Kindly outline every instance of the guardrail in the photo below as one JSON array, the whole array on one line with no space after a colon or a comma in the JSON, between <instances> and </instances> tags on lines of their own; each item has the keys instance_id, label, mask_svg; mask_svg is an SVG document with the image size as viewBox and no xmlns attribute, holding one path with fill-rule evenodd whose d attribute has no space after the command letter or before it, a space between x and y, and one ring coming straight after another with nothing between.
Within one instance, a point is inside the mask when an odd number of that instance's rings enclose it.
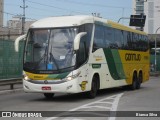
<instances>
[{"instance_id":1,"label":"guardrail","mask_svg":"<svg viewBox=\"0 0 160 120\"><path fill-rule=\"evenodd\" d=\"M160 71L156 71L158 72L150 72L150 76L155 76L156 77L160 76Z\"/></svg>"},{"instance_id":2,"label":"guardrail","mask_svg":"<svg viewBox=\"0 0 160 120\"><path fill-rule=\"evenodd\" d=\"M0 86L10 85L10 89L13 90L14 89L14 85L17 84L22 84L22 78L14 78L10 79L1 79L0 82Z\"/></svg>"}]
</instances>

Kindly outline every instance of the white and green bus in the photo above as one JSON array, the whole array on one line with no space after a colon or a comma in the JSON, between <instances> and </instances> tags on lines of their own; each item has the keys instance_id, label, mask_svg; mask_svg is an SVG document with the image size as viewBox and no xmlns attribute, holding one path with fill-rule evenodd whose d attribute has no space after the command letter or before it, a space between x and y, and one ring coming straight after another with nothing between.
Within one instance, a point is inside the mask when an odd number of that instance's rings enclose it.
<instances>
[{"instance_id":1,"label":"white and green bus","mask_svg":"<svg viewBox=\"0 0 160 120\"><path fill-rule=\"evenodd\" d=\"M149 51L147 34L143 32L135 30L130 28L108 20L92 16L63 16L61 17L52 17L44 19L37 21L31 25L29 29L25 39L24 60L23 68L24 72L23 85L25 91L28 92L43 93L46 98L52 98L55 93L78 93L83 92L89 96L87 97L94 98L96 95L98 90L103 89L122 86L128 86L132 89L139 89L142 83L149 80L149 59Z\"/></svg>"}]
</instances>

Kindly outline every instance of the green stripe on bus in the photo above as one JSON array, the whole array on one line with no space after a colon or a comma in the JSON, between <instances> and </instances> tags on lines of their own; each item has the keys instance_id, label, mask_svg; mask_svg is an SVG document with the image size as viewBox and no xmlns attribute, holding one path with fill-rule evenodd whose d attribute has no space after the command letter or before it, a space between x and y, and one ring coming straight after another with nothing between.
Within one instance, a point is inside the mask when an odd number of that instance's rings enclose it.
<instances>
[{"instance_id":1,"label":"green stripe on bus","mask_svg":"<svg viewBox=\"0 0 160 120\"><path fill-rule=\"evenodd\" d=\"M122 62L120 58L120 56L118 50L114 50L116 49L112 50L111 49L113 57L116 67L117 72L119 77L121 78L119 79L125 79L126 77L125 76L123 67Z\"/></svg>"},{"instance_id":2,"label":"green stripe on bus","mask_svg":"<svg viewBox=\"0 0 160 120\"><path fill-rule=\"evenodd\" d=\"M53 79L64 79L69 73L70 72L67 72L59 74L54 74L48 75L48 77L46 78Z\"/></svg>"},{"instance_id":3,"label":"green stripe on bus","mask_svg":"<svg viewBox=\"0 0 160 120\"><path fill-rule=\"evenodd\" d=\"M71 72L64 72L66 73L62 73L58 75L59 80L60 79L65 79L63 78L67 77L67 75Z\"/></svg>"},{"instance_id":4,"label":"green stripe on bus","mask_svg":"<svg viewBox=\"0 0 160 120\"><path fill-rule=\"evenodd\" d=\"M105 58L106 56L106 61L107 61L110 73L113 79L116 80L124 79L125 77L125 76L121 60L119 55L118 50L112 50L108 48L102 49L104 50Z\"/></svg>"},{"instance_id":5,"label":"green stripe on bus","mask_svg":"<svg viewBox=\"0 0 160 120\"><path fill-rule=\"evenodd\" d=\"M120 77L118 75L116 68L115 62L112 54L111 49L106 48L102 50L104 50L104 53L106 58L106 62L107 61L110 73L113 79L116 80L120 79Z\"/></svg>"}]
</instances>

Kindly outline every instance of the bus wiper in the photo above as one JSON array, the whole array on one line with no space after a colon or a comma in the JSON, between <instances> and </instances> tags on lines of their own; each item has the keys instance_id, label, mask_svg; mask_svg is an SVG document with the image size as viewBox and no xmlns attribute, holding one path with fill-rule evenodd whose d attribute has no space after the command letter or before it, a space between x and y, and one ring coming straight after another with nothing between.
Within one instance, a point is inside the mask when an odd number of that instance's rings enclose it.
<instances>
[{"instance_id":1,"label":"bus wiper","mask_svg":"<svg viewBox=\"0 0 160 120\"><path fill-rule=\"evenodd\" d=\"M45 52L43 55L37 63L36 68L40 63L47 55ZM45 59L44 62L46 61Z\"/></svg>"},{"instance_id":2,"label":"bus wiper","mask_svg":"<svg viewBox=\"0 0 160 120\"><path fill-rule=\"evenodd\" d=\"M56 66L58 71L60 72L59 66L58 65L52 53L50 51L49 55L50 53L50 60L51 62L51 57L53 61ZM52 47L51 46L51 48L52 48Z\"/></svg>"},{"instance_id":3,"label":"bus wiper","mask_svg":"<svg viewBox=\"0 0 160 120\"><path fill-rule=\"evenodd\" d=\"M56 66L58 71L60 70L58 65L52 53L50 51L49 55L53 58L52 59ZM51 60L50 59L50 61L51 61Z\"/></svg>"},{"instance_id":4,"label":"bus wiper","mask_svg":"<svg viewBox=\"0 0 160 120\"><path fill-rule=\"evenodd\" d=\"M37 67L40 63L47 55L48 47L46 45L45 51L43 55L37 63L35 67L36 69ZM46 60L43 61L46 62L47 62L47 58Z\"/></svg>"}]
</instances>

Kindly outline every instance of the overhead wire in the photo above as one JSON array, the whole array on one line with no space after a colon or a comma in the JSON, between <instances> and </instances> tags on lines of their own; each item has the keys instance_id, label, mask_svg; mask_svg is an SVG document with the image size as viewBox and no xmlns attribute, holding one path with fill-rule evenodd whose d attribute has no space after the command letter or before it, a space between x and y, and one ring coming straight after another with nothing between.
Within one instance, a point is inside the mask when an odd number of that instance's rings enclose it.
<instances>
[{"instance_id":1,"label":"overhead wire","mask_svg":"<svg viewBox=\"0 0 160 120\"><path fill-rule=\"evenodd\" d=\"M35 7L29 6L30 9L32 9L44 11L48 11L47 14L48 12L52 13L52 12L46 9L37 8ZM19 8L20 5L15 4L11 4L5 3L5 5L10 6L14 7L13 6L17 7L18 6ZM46 16L44 15L40 15L31 13L30 15L39 16Z\"/></svg>"},{"instance_id":2,"label":"overhead wire","mask_svg":"<svg viewBox=\"0 0 160 120\"><path fill-rule=\"evenodd\" d=\"M68 9L55 6L46 4L38 3L40 2L34 2L29 0L25 0L28 2L39 5L53 8L65 11L76 12L74 13L85 14L79 11L75 11Z\"/></svg>"},{"instance_id":3,"label":"overhead wire","mask_svg":"<svg viewBox=\"0 0 160 120\"><path fill-rule=\"evenodd\" d=\"M132 8L120 6L112 6L99 4L90 3L78 2L70 0L55 0L57 1L61 2L60 1L71 3L74 4L78 4L79 6L79 4L87 6L93 6L100 7L104 7L107 8L105 7L112 8L122 8L120 9L124 8L128 9L132 9Z\"/></svg>"},{"instance_id":4,"label":"overhead wire","mask_svg":"<svg viewBox=\"0 0 160 120\"><path fill-rule=\"evenodd\" d=\"M17 16L18 14L11 13L3 11L0 11L0 12L8 15ZM34 20L34 21L38 19L30 18L26 17L26 19Z\"/></svg>"}]
</instances>

